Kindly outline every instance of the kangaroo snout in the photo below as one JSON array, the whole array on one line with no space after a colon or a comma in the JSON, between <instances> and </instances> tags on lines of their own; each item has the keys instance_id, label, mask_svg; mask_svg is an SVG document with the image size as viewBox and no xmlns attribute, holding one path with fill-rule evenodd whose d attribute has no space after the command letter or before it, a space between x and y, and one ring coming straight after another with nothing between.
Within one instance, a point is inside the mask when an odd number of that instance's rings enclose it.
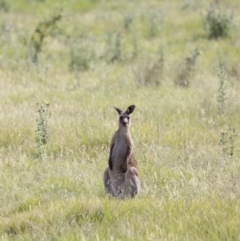
<instances>
[{"instance_id":1,"label":"kangaroo snout","mask_svg":"<svg viewBox=\"0 0 240 241\"><path fill-rule=\"evenodd\" d=\"M122 124L127 125L129 123L129 119L126 117L121 119Z\"/></svg>"}]
</instances>

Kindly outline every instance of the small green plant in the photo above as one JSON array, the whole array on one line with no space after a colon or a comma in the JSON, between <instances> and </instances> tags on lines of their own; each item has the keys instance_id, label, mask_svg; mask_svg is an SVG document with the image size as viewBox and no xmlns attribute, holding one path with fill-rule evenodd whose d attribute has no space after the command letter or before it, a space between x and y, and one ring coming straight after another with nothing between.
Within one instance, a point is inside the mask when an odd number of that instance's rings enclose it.
<instances>
[{"instance_id":1,"label":"small green plant","mask_svg":"<svg viewBox=\"0 0 240 241\"><path fill-rule=\"evenodd\" d=\"M216 67L217 71L224 71L226 73L228 69L229 62L228 58L228 54L226 52L222 53L219 52L217 56L217 60L216 63L217 61Z\"/></svg>"},{"instance_id":2,"label":"small green plant","mask_svg":"<svg viewBox=\"0 0 240 241\"><path fill-rule=\"evenodd\" d=\"M202 0L183 0L182 5L182 9L189 9L193 10L195 9L199 9L199 6L200 8L202 4Z\"/></svg>"},{"instance_id":3,"label":"small green plant","mask_svg":"<svg viewBox=\"0 0 240 241\"><path fill-rule=\"evenodd\" d=\"M134 25L133 24L131 28L132 38L132 44L133 48L132 53L132 57L135 58L140 54L140 39L141 35L140 37L140 32L138 28Z\"/></svg>"},{"instance_id":4,"label":"small green plant","mask_svg":"<svg viewBox=\"0 0 240 241\"><path fill-rule=\"evenodd\" d=\"M143 86L153 85L157 86L160 85L161 81L161 79L164 67L164 55L162 47L160 50L160 57L155 61L147 61L140 64L137 69L133 70L134 76L136 81L138 85Z\"/></svg>"},{"instance_id":5,"label":"small green plant","mask_svg":"<svg viewBox=\"0 0 240 241\"><path fill-rule=\"evenodd\" d=\"M78 72L90 69L90 65L91 61L95 58L95 53L92 48L90 48L87 44L79 43L75 42L75 43L70 44L70 58L69 67L70 71L77 72Z\"/></svg>"},{"instance_id":6,"label":"small green plant","mask_svg":"<svg viewBox=\"0 0 240 241\"><path fill-rule=\"evenodd\" d=\"M132 14L128 13L129 14L125 14L124 17L124 29L126 30L130 30L131 26L133 23L133 19L134 19Z\"/></svg>"},{"instance_id":7,"label":"small green plant","mask_svg":"<svg viewBox=\"0 0 240 241\"><path fill-rule=\"evenodd\" d=\"M217 100L219 104L219 112L221 115L224 114L225 110L226 98L227 100L226 93L226 88L227 90L226 81L226 75L224 71L220 71L218 75L219 79L219 84Z\"/></svg>"},{"instance_id":8,"label":"small green plant","mask_svg":"<svg viewBox=\"0 0 240 241\"><path fill-rule=\"evenodd\" d=\"M70 49L69 53L70 57L69 65L69 69L74 75L74 77L76 81L73 88L78 88L80 85L80 75L82 71L87 71L91 67L91 63L96 59L96 54L95 52L89 44L83 43L74 42L70 44Z\"/></svg>"},{"instance_id":9,"label":"small green plant","mask_svg":"<svg viewBox=\"0 0 240 241\"><path fill-rule=\"evenodd\" d=\"M207 37L210 39L216 39L220 38L229 37L230 35L230 31L233 24L233 16L232 12L227 11L224 7L219 4L214 4L212 5L211 5L206 14L204 17L204 25L207 32Z\"/></svg>"},{"instance_id":10,"label":"small green plant","mask_svg":"<svg viewBox=\"0 0 240 241\"><path fill-rule=\"evenodd\" d=\"M39 105L37 102L37 111L39 115L38 119L36 119L37 125L36 134L37 152L37 156L43 159L46 157L45 145L47 144L48 136L48 121L51 114L50 115L49 108L49 104L44 105L46 106Z\"/></svg>"},{"instance_id":11,"label":"small green plant","mask_svg":"<svg viewBox=\"0 0 240 241\"><path fill-rule=\"evenodd\" d=\"M62 18L62 14L58 13L54 15L49 19L39 23L36 27L31 37L29 45L30 56L32 61L37 64L39 55L42 50L43 44L45 38L50 35L56 26L57 22Z\"/></svg>"},{"instance_id":12,"label":"small green plant","mask_svg":"<svg viewBox=\"0 0 240 241\"><path fill-rule=\"evenodd\" d=\"M111 63L112 62L118 61L122 59L122 33L117 33L115 36L115 38L113 44L113 55L111 59Z\"/></svg>"},{"instance_id":13,"label":"small green plant","mask_svg":"<svg viewBox=\"0 0 240 241\"><path fill-rule=\"evenodd\" d=\"M0 13L1 11L5 12L9 12L10 8L10 3L9 5L8 1L4 0L0 0Z\"/></svg>"},{"instance_id":14,"label":"small green plant","mask_svg":"<svg viewBox=\"0 0 240 241\"><path fill-rule=\"evenodd\" d=\"M234 155L235 147L235 143L238 136L238 133L235 127L229 126L228 131L221 131L220 135L221 133L220 143L222 146L223 155L224 154L228 154L226 155L232 156Z\"/></svg>"},{"instance_id":15,"label":"small green plant","mask_svg":"<svg viewBox=\"0 0 240 241\"><path fill-rule=\"evenodd\" d=\"M159 9L156 10L156 9L152 7L148 9L147 13L147 17L148 35L150 37L156 37L160 32L163 22L163 14L161 10Z\"/></svg>"},{"instance_id":16,"label":"small green plant","mask_svg":"<svg viewBox=\"0 0 240 241\"><path fill-rule=\"evenodd\" d=\"M9 28L7 24L8 23L2 22L0 24L0 40L2 44L4 40L4 42L5 42L9 40L9 33L8 28Z\"/></svg>"},{"instance_id":17,"label":"small green plant","mask_svg":"<svg viewBox=\"0 0 240 241\"><path fill-rule=\"evenodd\" d=\"M121 31L119 32L114 32L109 34L108 37L107 44L106 55L105 53L108 62L112 62L121 61L122 59L122 44L123 32Z\"/></svg>"},{"instance_id":18,"label":"small green plant","mask_svg":"<svg viewBox=\"0 0 240 241\"><path fill-rule=\"evenodd\" d=\"M230 80L239 80L240 74L240 66L238 62L233 62L230 57L229 59L228 53L224 52L226 53L218 54L218 55L216 63L216 68L217 70L221 70L225 72L229 79Z\"/></svg>"},{"instance_id":19,"label":"small green plant","mask_svg":"<svg viewBox=\"0 0 240 241\"><path fill-rule=\"evenodd\" d=\"M175 80L175 84L184 87L188 87L190 84L190 80L193 76L193 74L195 70L197 62L197 59L200 54L200 51L196 48L191 51L191 53L185 59L183 63L179 68L177 76Z\"/></svg>"},{"instance_id":20,"label":"small green plant","mask_svg":"<svg viewBox=\"0 0 240 241\"><path fill-rule=\"evenodd\" d=\"M234 79L239 81L240 79L240 65L237 61L237 63L231 63L231 64L228 69L228 75L231 76L231 79Z\"/></svg>"}]
</instances>

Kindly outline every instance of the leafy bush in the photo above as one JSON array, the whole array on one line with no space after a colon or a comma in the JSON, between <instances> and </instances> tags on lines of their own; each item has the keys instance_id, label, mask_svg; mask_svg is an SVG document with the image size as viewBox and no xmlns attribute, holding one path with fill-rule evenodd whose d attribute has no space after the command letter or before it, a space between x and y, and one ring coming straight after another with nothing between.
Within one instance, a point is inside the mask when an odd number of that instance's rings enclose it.
<instances>
[{"instance_id":1,"label":"leafy bush","mask_svg":"<svg viewBox=\"0 0 240 241\"><path fill-rule=\"evenodd\" d=\"M122 59L122 46L123 32L121 31L117 32L112 32L108 34L107 42L106 44L105 57L108 62L114 62L121 61Z\"/></svg>"},{"instance_id":2,"label":"leafy bush","mask_svg":"<svg viewBox=\"0 0 240 241\"><path fill-rule=\"evenodd\" d=\"M10 9L10 4L5 0L0 0L0 12L3 11L4 12L8 12Z\"/></svg>"},{"instance_id":3,"label":"leafy bush","mask_svg":"<svg viewBox=\"0 0 240 241\"><path fill-rule=\"evenodd\" d=\"M198 9L201 7L202 3L202 1L200 0L197 1L193 0L183 0L182 5L182 9L186 10L187 9L193 10Z\"/></svg>"},{"instance_id":4,"label":"leafy bush","mask_svg":"<svg viewBox=\"0 0 240 241\"><path fill-rule=\"evenodd\" d=\"M236 144L236 140L238 137L238 132L235 127L229 126L228 131L221 131L221 136L220 143L222 146L223 155L224 154L226 154L232 157L235 152Z\"/></svg>"},{"instance_id":5,"label":"leafy bush","mask_svg":"<svg viewBox=\"0 0 240 241\"><path fill-rule=\"evenodd\" d=\"M226 88L227 90L226 83L226 75L224 71L222 70L218 75L219 79L219 83L218 94L217 99L219 103L219 110L220 114L224 114L225 110L225 105L227 97L226 96Z\"/></svg>"},{"instance_id":6,"label":"leafy bush","mask_svg":"<svg viewBox=\"0 0 240 241\"><path fill-rule=\"evenodd\" d=\"M70 58L69 67L70 71L77 72L87 70L89 69L91 61L95 58L95 53L87 44L75 42L71 44L70 45Z\"/></svg>"},{"instance_id":7,"label":"leafy bush","mask_svg":"<svg viewBox=\"0 0 240 241\"><path fill-rule=\"evenodd\" d=\"M135 25L133 24L131 28L132 44L132 57L134 58L138 56L141 52L141 34L139 28Z\"/></svg>"},{"instance_id":8,"label":"leafy bush","mask_svg":"<svg viewBox=\"0 0 240 241\"><path fill-rule=\"evenodd\" d=\"M190 55L186 57L183 63L178 71L177 77L175 81L175 84L180 86L187 87L190 85L190 79L193 75L197 63L197 59L200 54L200 51L196 48L191 51Z\"/></svg>"},{"instance_id":9,"label":"leafy bush","mask_svg":"<svg viewBox=\"0 0 240 241\"><path fill-rule=\"evenodd\" d=\"M129 14L125 14L124 17L124 28L125 30L129 30L130 29L132 24L133 24L134 17L133 14L127 13Z\"/></svg>"},{"instance_id":10,"label":"leafy bush","mask_svg":"<svg viewBox=\"0 0 240 241\"><path fill-rule=\"evenodd\" d=\"M135 69L133 71L134 76L136 81L138 85L143 86L153 85L156 86L160 85L161 81L160 79L161 79L164 67L164 56L163 49L161 49L159 58L157 60L153 61L147 61L143 62Z\"/></svg>"},{"instance_id":11,"label":"leafy bush","mask_svg":"<svg viewBox=\"0 0 240 241\"><path fill-rule=\"evenodd\" d=\"M147 14L147 19L148 33L149 37L154 37L158 35L159 34L162 27L163 23L164 16L162 11L159 9L156 10L156 9L152 7L148 9Z\"/></svg>"},{"instance_id":12,"label":"leafy bush","mask_svg":"<svg viewBox=\"0 0 240 241\"><path fill-rule=\"evenodd\" d=\"M30 42L30 54L29 52L32 61L35 63L37 63L39 54L42 50L42 47L44 39L51 34L51 33L56 26L56 24L62 17L63 16L59 13L58 13L54 15L49 19L39 23L36 27L31 37Z\"/></svg>"},{"instance_id":13,"label":"leafy bush","mask_svg":"<svg viewBox=\"0 0 240 241\"><path fill-rule=\"evenodd\" d=\"M223 6L217 5L216 4L211 6L208 10L206 15L204 19L205 28L207 32L207 37L210 39L216 39L224 37L228 37L230 34L230 30L232 26L233 22L233 16L232 12L227 11Z\"/></svg>"},{"instance_id":14,"label":"leafy bush","mask_svg":"<svg viewBox=\"0 0 240 241\"><path fill-rule=\"evenodd\" d=\"M49 108L49 104L46 104L45 107L37 103L37 107L38 109L37 111L39 115L38 119L36 119L37 124L36 135L36 139L37 147L38 157L43 158L45 158L46 154L45 151L45 145L47 144L48 136L48 121L51 114L50 115Z\"/></svg>"},{"instance_id":15,"label":"leafy bush","mask_svg":"<svg viewBox=\"0 0 240 241\"><path fill-rule=\"evenodd\" d=\"M230 80L235 80L239 81L240 79L240 66L239 62L235 61L232 60L227 52L222 52L224 53L219 53L217 59L216 63L216 67L217 71L224 71Z\"/></svg>"}]
</instances>

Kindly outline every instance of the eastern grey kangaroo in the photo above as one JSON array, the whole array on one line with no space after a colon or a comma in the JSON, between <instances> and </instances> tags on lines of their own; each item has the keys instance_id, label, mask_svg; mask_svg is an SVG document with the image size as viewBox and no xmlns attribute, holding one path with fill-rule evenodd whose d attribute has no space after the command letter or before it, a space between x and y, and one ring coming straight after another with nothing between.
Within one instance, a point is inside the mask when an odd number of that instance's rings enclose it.
<instances>
[{"instance_id":1,"label":"eastern grey kangaroo","mask_svg":"<svg viewBox=\"0 0 240 241\"><path fill-rule=\"evenodd\" d=\"M140 182L139 175L137 167L137 163L134 157L133 152L133 143L130 131L130 127L131 121L130 116L133 112L136 106L132 105L127 108L128 109L124 112L118 108L114 107L119 115L119 125L118 129L113 136L111 142L110 149L110 153L108 162L108 166L104 172L104 185L106 193L115 197L122 199L128 197L133 197L139 193L140 189Z\"/></svg>"}]
</instances>

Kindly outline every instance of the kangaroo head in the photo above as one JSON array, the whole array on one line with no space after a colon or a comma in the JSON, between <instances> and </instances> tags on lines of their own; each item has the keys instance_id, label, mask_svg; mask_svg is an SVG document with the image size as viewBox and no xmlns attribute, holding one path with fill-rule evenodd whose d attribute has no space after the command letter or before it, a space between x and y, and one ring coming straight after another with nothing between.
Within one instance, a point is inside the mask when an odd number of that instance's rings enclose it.
<instances>
[{"instance_id":1,"label":"kangaroo head","mask_svg":"<svg viewBox=\"0 0 240 241\"><path fill-rule=\"evenodd\" d=\"M125 112L124 112L118 108L116 107L114 107L118 113L119 115L119 126L123 126L127 127L130 126L131 122L130 116L133 112L135 108L135 105L130 105L132 106L129 106Z\"/></svg>"}]
</instances>

